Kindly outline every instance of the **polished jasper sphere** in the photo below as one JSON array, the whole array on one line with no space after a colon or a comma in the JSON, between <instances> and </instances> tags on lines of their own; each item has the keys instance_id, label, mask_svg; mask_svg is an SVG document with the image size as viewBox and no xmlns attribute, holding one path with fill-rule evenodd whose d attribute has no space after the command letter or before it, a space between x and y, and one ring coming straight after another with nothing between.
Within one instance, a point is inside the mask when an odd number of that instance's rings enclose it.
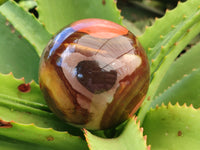
<instances>
[{"instance_id":1,"label":"polished jasper sphere","mask_svg":"<svg viewBox=\"0 0 200 150\"><path fill-rule=\"evenodd\" d=\"M106 20L98 19L85 19L76 22L65 28L56 35L49 43L45 49L41 58L39 76L40 87L51 110L59 117L70 124L80 127L94 130L111 128L125 121L128 117L136 112L145 97L149 83L149 66L147 57L142 47L132 33L125 28L115 23Z\"/></svg>"}]
</instances>

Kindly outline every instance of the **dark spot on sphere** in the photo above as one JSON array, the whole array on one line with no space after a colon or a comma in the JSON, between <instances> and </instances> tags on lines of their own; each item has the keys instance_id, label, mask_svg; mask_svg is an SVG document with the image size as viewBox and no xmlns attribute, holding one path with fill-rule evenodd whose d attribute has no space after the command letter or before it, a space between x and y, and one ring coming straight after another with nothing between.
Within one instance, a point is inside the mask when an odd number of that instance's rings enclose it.
<instances>
[{"instance_id":1,"label":"dark spot on sphere","mask_svg":"<svg viewBox=\"0 0 200 150\"><path fill-rule=\"evenodd\" d=\"M115 83L117 78L117 72L114 70L112 70L108 71L104 69L99 67L99 64L95 61L86 61L86 60L78 63L78 64L76 67L76 77L81 84L91 92L97 94L107 91L111 89Z\"/></svg>"}]
</instances>

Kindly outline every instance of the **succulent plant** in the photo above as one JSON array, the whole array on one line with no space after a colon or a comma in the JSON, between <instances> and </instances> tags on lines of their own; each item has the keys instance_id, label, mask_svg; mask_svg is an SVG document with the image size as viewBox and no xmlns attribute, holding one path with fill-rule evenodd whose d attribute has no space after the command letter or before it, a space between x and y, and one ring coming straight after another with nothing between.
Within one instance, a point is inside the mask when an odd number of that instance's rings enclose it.
<instances>
[{"instance_id":1,"label":"succulent plant","mask_svg":"<svg viewBox=\"0 0 200 150\"><path fill-rule=\"evenodd\" d=\"M198 37L200 30L200 0L189 0L183 3L179 3L175 9L166 11L165 15L159 19L155 19L155 23L150 27L147 26L144 33L129 21L123 20L116 6L116 1L112 0L62 0L56 1L52 0L22 1L16 2L9 0L8 1L4 0L0 2L0 82L0 149L10 150L37 149L57 150L68 149L114 150L126 150L135 149L144 150L169 149L184 150L191 149L198 150L200 146L199 126L200 88L200 45ZM61 29L67 25L78 20L86 18L99 18L109 20L121 25L123 21L127 28L137 35L136 37L146 52L150 66L150 83L148 91L144 100L137 112L129 116L129 119L116 127L110 128L106 130L93 131L83 128L77 128L70 125L56 117L51 111L47 105L40 89L38 77L39 63L42 52L52 37ZM88 60L75 63L76 68L82 73L81 69L84 64L91 65L96 69L99 65L94 61ZM98 90L85 86L91 92L97 92L98 95L103 91L110 90L113 86ZM37 7L38 18L26 11ZM86 83L80 79L78 79L83 86ZM179 55L185 49L186 53ZM117 74L112 71L112 75ZM123 100L127 100L126 96Z\"/></svg>"}]
</instances>

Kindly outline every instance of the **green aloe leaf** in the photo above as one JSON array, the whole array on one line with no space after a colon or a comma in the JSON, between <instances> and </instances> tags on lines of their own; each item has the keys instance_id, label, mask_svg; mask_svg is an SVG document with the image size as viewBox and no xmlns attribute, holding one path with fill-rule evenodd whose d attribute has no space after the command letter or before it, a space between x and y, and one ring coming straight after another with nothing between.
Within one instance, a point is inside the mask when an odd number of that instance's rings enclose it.
<instances>
[{"instance_id":1,"label":"green aloe leaf","mask_svg":"<svg viewBox=\"0 0 200 150\"><path fill-rule=\"evenodd\" d=\"M147 27L145 33L139 37L139 39L146 51L147 51L150 61L154 60L153 63L155 66L152 71L153 73L156 69L156 64L158 64L169 51L172 46L196 23L197 23L200 17L199 13L200 9L199 7L200 3L198 0L193 0L183 3L179 3L177 7L173 10L167 10L165 16L161 18L160 19L156 18L156 21L152 27Z\"/></svg>"},{"instance_id":2,"label":"green aloe leaf","mask_svg":"<svg viewBox=\"0 0 200 150\"><path fill-rule=\"evenodd\" d=\"M126 19L123 19L123 23L126 27L128 29L134 34L137 36L143 34L141 32L143 31L140 31L140 29L136 27L134 23Z\"/></svg>"},{"instance_id":3,"label":"green aloe leaf","mask_svg":"<svg viewBox=\"0 0 200 150\"><path fill-rule=\"evenodd\" d=\"M200 62L199 64L200 56L200 50L199 52L200 47L200 43L198 43L190 49L174 62L173 62L163 79L160 85L156 94L157 95L161 94L161 93L173 84L177 82L177 81L181 79L186 75L190 74L194 69L196 69L200 68Z\"/></svg>"},{"instance_id":4,"label":"green aloe leaf","mask_svg":"<svg viewBox=\"0 0 200 150\"><path fill-rule=\"evenodd\" d=\"M181 106L177 105L173 106L170 103L168 106L164 106L164 105L148 112L145 119L143 123L144 131L145 134L147 134L148 138L147 140L148 144L151 144L151 149L154 150L190 150L188 149L195 150L199 150L200 144L200 125L199 127L200 121L200 110L195 109L191 106L192 107L188 107L185 105Z\"/></svg>"},{"instance_id":5,"label":"green aloe leaf","mask_svg":"<svg viewBox=\"0 0 200 150\"><path fill-rule=\"evenodd\" d=\"M32 0L26 0L22 1L19 1L19 5L27 11L29 11L31 9L35 8L37 5L36 1Z\"/></svg>"},{"instance_id":6,"label":"green aloe leaf","mask_svg":"<svg viewBox=\"0 0 200 150\"><path fill-rule=\"evenodd\" d=\"M65 123L57 118L48 108L45 102L39 87L35 82L32 82L28 84L23 84L25 83L23 79L15 79L12 74L6 75L0 74L0 118L6 121L10 121L13 120L16 122L26 124L34 123L36 125L40 127L51 128L53 128L57 130L65 130L75 135L81 135L82 133L80 130ZM21 85L27 85L23 88L20 88Z\"/></svg>"},{"instance_id":7,"label":"green aloe leaf","mask_svg":"<svg viewBox=\"0 0 200 150\"><path fill-rule=\"evenodd\" d=\"M110 20L120 24L122 19L119 12L116 7L116 2L113 0L61 0L57 1L53 0L37 0L38 6L39 17L40 21L44 23L47 29L50 33L54 33L59 31L60 29L69 24L77 20L83 19L86 18L100 18Z\"/></svg>"},{"instance_id":8,"label":"green aloe leaf","mask_svg":"<svg viewBox=\"0 0 200 150\"><path fill-rule=\"evenodd\" d=\"M194 68L193 72L188 75L185 75L184 78L179 81L178 81L170 87L163 93L159 96L152 102L151 107L155 108L156 105L161 105L162 103L167 104L170 102L173 104L174 104L177 102L181 103L179 104L183 104L185 103L188 105L193 104L195 108L199 108L200 106L200 84L200 68L196 70Z\"/></svg>"},{"instance_id":9,"label":"green aloe leaf","mask_svg":"<svg viewBox=\"0 0 200 150\"><path fill-rule=\"evenodd\" d=\"M146 30L144 34L139 39L142 44L147 51L150 60L152 60L151 67L151 82L147 96L141 108L139 113L138 118L142 121L146 113L149 109L149 107L164 76L167 71L172 63L182 50L200 31L200 11L199 4L200 6L200 1L188 1L184 3L179 3L176 9L167 12L163 18L157 20L153 26Z\"/></svg>"},{"instance_id":10,"label":"green aloe leaf","mask_svg":"<svg viewBox=\"0 0 200 150\"><path fill-rule=\"evenodd\" d=\"M200 93L200 88L199 90L200 84L200 65L199 61L200 57L200 50L199 52L200 47L200 43L196 44L198 45L193 46L190 50L175 61L171 66L160 85L157 92L158 97L155 97L155 101L152 102L151 107L156 107L154 106L159 105L162 103L166 104L170 101L174 105L177 101L181 104L185 103L188 105L193 104L194 108L199 108L200 106L199 104L200 96L198 93Z\"/></svg>"},{"instance_id":11,"label":"green aloe leaf","mask_svg":"<svg viewBox=\"0 0 200 150\"><path fill-rule=\"evenodd\" d=\"M0 72L2 73L6 73L13 72L14 76L18 78L24 77L27 83L28 82L32 80L38 81L38 75L39 57L35 50L35 48L23 37L19 31L15 29L15 28L0 11L0 62ZM0 5L0 9L1 11L1 7Z\"/></svg>"},{"instance_id":12,"label":"green aloe leaf","mask_svg":"<svg viewBox=\"0 0 200 150\"><path fill-rule=\"evenodd\" d=\"M143 129L140 129L140 125L136 123L136 118L131 118L133 119L130 119L127 125L124 130L120 136L116 138L110 139L101 138L90 133L89 131L85 130L85 134L87 142L88 142L88 146L90 150L129 150L133 149L140 150L150 150L150 147L146 145L146 136L143 137Z\"/></svg>"},{"instance_id":13,"label":"green aloe leaf","mask_svg":"<svg viewBox=\"0 0 200 150\"><path fill-rule=\"evenodd\" d=\"M15 79L12 74L11 72L10 74L4 75L5 74L0 74L0 83L1 81L0 88L0 93L2 97L3 95L7 98L11 98L11 97L20 99L21 101L21 103L23 103L32 107L38 108L42 110L48 110L46 103L41 92L38 84L37 84L33 81L30 83L25 84L24 78L19 79Z\"/></svg>"},{"instance_id":14,"label":"green aloe leaf","mask_svg":"<svg viewBox=\"0 0 200 150\"><path fill-rule=\"evenodd\" d=\"M0 149L5 149L5 150L13 148L13 146L16 146L16 149L21 149L19 148L26 149L35 149L56 150L61 150L65 149L76 150L86 150L88 149L87 145L85 141L79 137L74 136L70 135L66 132L62 132L56 131L50 128L48 129L44 128L40 128L34 125L35 124L27 125L21 124L13 122L6 122L2 120L0 120L0 143L4 142L2 143L4 144L0 144Z\"/></svg>"},{"instance_id":15,"label":"green aloe leaf","mask_svg":"<svg viewBox=\"0 0 200 150\"><path fill-rule=\"evenodd\" d=\"M49 32L47 32L43 25L36 20L36 19L32 14L28 13L22 8L17 5L14 1L9 1L0 7L0 12L5 16L7 21L9 21L18 32L20 32L20 35L24 38L28 40L30 44L34 47L38 54L40 56L43 50L52 36Z\"/></svg>"},{"instance_id":16,"label":"green aloe leaf","mask_svg":"<svg viewBox=\"0 0 200 150\"><path fill-rule=\"evenodd\" d=\"M1 5L8 0L0 0L0 5Z\"/></svg>"}]
</instances>

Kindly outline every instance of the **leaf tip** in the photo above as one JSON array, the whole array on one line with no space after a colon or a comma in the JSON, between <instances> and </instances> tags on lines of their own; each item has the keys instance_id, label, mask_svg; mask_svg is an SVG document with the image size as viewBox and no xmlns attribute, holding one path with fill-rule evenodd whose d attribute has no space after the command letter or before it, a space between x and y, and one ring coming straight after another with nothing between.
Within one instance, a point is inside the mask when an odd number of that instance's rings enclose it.
<instances>
[{"instance_id":1,"label":"leaf tip","mask_svg":"<svg viewBox=\"0 0 200 150\"><path fill-rule=\"evenodd\" d=\"M7 75L14 77L13 73L11 72L10 71Z\"/></svg>"},{"instance_id":2,"label":"leaf tip","mask_svg":"<svg viewBox=\"0 0 200 150\"><path fill-rule=\"evenodd\" d=\"M169 107L173 107L173 106L171 102L169 102L167 106L169 109ZM178 103L178 105L179 105L179 104Z\"/></svg>"},{"instance_id":3,"label":"leaf tip","mask_svg":"<svg viewBox=\"0 0 200 150\"><path fill-rule=\"evenodd\" d=\"M180 106L179 102L176 102L174 106L179 107L180 107ZM173 107L172 103L170 102L169 101L168 106ZM185 104L185 103L184 102L184 104Z\"/></svg>"},{"instance_id":4,"label":"leaf tip","mask_svg":"<svg viewBox=\"0 0 200 150\"><path fill-rule=\"evenodd\" d=\"M151 96L148 96L147 99L149 102L151 100Z\"/></svg>"},{"instance_id":5,"label":"leaf tip","mask_svg":"<svg viewBox=\"0 0 200 150\"><path fill-rule=\"evenodd\" d=\"M149 27L150 26L145 26L145 29L148 29Z\"/></svg>"},{"instance_id":6,"label":"leaf tip","mask_svg":"<svg viewBox=\"0 0 200 150\"><path fill-rule=\"evenodd\" d=\"M88 133L87 129L83 128L82 131L86 136Z\"/></svg>"},{"instance_id":7,"label":"leaf tip","mask_svg":"<svg viewBox=\"0 0 200 150\"><path fill-rule=\"evenodd\" d=\"M171 25L171 28L175 28L175 25Z\"/></svg>"},{"instance_id":8,"label":"leaf tip","mask_svg":"<svg viewBox=\"0 0 200 150\"><path fill-rule=\"evenodd\" d=\"M147 148L147 150L151 150L151 145L148 145Z\"/></svg>"},{"instance_id":9,"label":"leaf tip","mask_svg":"<svg viewBox=\"0 0 200 150\"><path fill-rule=\"evenodd\" d=\"M25 78L23 77L22 77L18 80L20 80L24 82L25 82Z\"/></svg>"},{"instance_id":10,"label":"leaf tip","mask_svg":"<svg viewBox=\"0 0 200 150\"><path fill-rule=\"evenodd\" d=\"M183 19L186 19L188 17L185 15L183 15Z\"/></svg>"},{"instance_id":11,"label":"leaf tip","mask_svg":"<svg viewBox=\"0 0 200 150\"><path fill-rule=\"evenodd\" d=\"M149 52L152 50L150 47L146 50Z\"/></svg>"},{"instance_id":12,"label":"leaf tip","mask_svg":"<svg viewBox=\"0 0 200 150\"><path fill-rule=\"evenodd\" d=\"M147 135L144 135L143 137L146 143L147 139Z\"/></svg>"},{"instance_id":13,"label":"leaf tip","mask_svg":"<svg viewBox=\"0 0 200 150\"><path fill-rule=\"evenodd\" d=\"M195 109L192 103L191 105L190 103L189 108Z\"/></svg>"},{"instance_id":14,"label":"leaf tip","mask_svg":"<svg viewBox=\"0 0 200 150\"><path fill-rule=\"evenodd\" d=\"M145 142L145 145L147 145L147 135L144 135L143 138ZM145 148L147 148L147 150L151 150L151 145L149 145Z\"/></svg>"},{"instance_id":15,"label":"leaf tip","mask_svg":"<svg viewBox=\"0 0 200 150\"><path fill-rule=\"evenodd\" d=\"M45 27L45 23L41 22L42 26Z\"/></svg>"},{"instance_id":16,"label":"leaf tip","mask_svg":"<svg viewBox=\"0 0 200 150\"><path fill-rule=\"evenodd\" d=\"M143 133L144 129L142 128L140 128L140 132L142 133L143 136ZM145 136L144 135L144 137L145 137ZM146 140L146 139L145 138L145 140Z\"/></svg>"},{"instance_id":17,"label":"leaf tip","mask_svg":"<svg viewBox=\"0 0 200 150\"><path fill-rule=\"evenodd\" d=\"M88 143L90 143L89 140L88 136L88 132L84 127L82 130L84 134L85 138L86 141L89 149L92 149L90 144Z\"/></svg>"},{"instance_id":18,"label":"leaf tip","mask_svg":"<svg viewBox=\"0 0 200 150\"><path fill-rule=\"evenodd\" d=\"M166 108L166 105L162 102L161 106L162 108ZM159 109L160 108L157 104L157 109Z\"/></svg>"},{"instance_id":19,"label":"leaf tip","mask_svg":"<svg viewBox=\"0 0 200 150\"><path fill-rule=\"evenodd\" d=\"M193 67L192 71L196 71L198 69L194 68Z\"/></svg>"},{"instance_id":20,"label":"leaf tip","mask_svg":"<svg viewBox=\"0 0 200 150\"><path fill-rule=\"evenodd\" d=\"M157 104L155 108L156 110L159 109L159 105ZM163 105L162 103L161 107Z\"/></svg>"}]
</instances>

